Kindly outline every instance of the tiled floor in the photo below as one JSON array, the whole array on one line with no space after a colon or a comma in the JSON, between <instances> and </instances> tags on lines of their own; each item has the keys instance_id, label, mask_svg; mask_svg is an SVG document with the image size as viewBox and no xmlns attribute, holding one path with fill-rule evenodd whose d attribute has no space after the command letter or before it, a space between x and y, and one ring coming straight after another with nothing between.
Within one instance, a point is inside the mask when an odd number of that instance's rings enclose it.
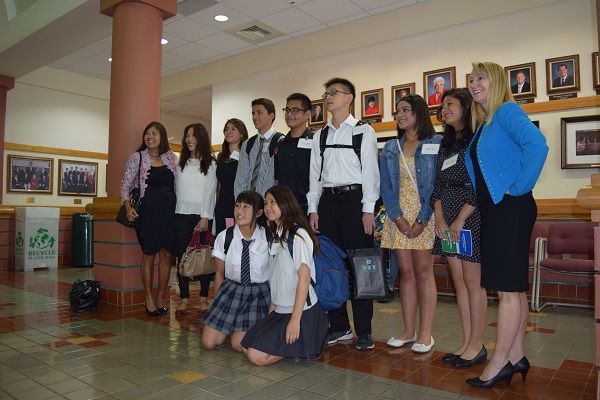
<instances>
[{"instance_id":1,"label":"tiled floor","mask_svg":"<svg viewBox=\"0 0 600 400\"><path fill-rule=\"evenodd\" d=\"M518 376L513 378L511 387L499 386L492 390L474 390L464 383L465 377L476 376L482 367L471 370L455 370L440 362L440 355L456 348L461 340L456 306L452 298L439 298L434 328L435 352L418 356L405 349L389 349L384 342L390 336L400 332L403 317L398 302L376 305L372 332L377 340L375 350L357 352L351 343L326 348L322 358L316 361L288 360L269 367L251 366L244 357L226 348L207 352L199 347L200 313L197 308L179 321L174 316L177 294L173 294L170 317L147 318L142 309L122 315L107 306L101 306L98 312L74 314L69 310L67 296L70 285L75 279L92 277L91 270L62 269L57 272L0 272L0 400L85 399L159 400L212 399L358 399L531 399L590 400L596 398L597 374L593 365L593 311L569 308L547 308L544 313L530 315L530 329L527 335L527 355L533 366L524 385ZM487 349L493 349L497 306L490 302L485 340ZM195 286L191 292L198 296Z\"/></svg>"}]
</instances>

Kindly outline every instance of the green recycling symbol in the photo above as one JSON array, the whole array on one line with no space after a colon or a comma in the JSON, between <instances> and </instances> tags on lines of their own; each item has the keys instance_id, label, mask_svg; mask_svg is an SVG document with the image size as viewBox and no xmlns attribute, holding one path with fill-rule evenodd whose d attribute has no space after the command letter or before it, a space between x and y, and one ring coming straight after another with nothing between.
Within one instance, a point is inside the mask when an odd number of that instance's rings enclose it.
<instances>
[{"instance_id":1,"label":"green recycling symbol","mask_svg":"<svg viewBox=\"0 0 600 400\"><path fill-rule=\"evenodd\" d=\"M19 232L17 233L16 242L16 247L18 248L22 248L24 245L24 240L22 235L21 232Z\"/></svg>"},{"instance_id":2,"label":"green recycling symbol","mask_svg":"<svg viewBox=\"0 0 600 400\"><path fill-rule=\"evenodd\" d=\"M55 243L55 239L52 235L48 233L48 229L43 228L39 228L37 231L35 236L30 237L29 243L29 247L34 248L40 249L44 249L49 247L53 247L54 243Z\"/></svg>"}]
</instances>

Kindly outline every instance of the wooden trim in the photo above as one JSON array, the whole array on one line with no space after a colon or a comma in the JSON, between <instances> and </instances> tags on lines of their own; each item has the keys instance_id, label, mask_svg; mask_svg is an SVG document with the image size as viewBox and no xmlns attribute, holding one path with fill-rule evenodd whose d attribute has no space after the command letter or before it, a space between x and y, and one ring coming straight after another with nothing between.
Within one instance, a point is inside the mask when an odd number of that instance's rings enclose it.
<instances>
[{"instance_id":1,"label":"wooden trim","mask_svg":"<svg viewBox=\"0 0 600 400\"><path fill-rule=\"evenodd\" d=\"M37 207L45 207L60 208L60 218L71 218L73 214L78 213L86 212L84 207L47 206L34 206ZM10 205L0 204L0 218L6 218L7 216L14 217L15 211L15 207L32 207L29 205Z\"/></svg>"},{"instance_id":2,"label":"wooden trim","mask_svg":"<svg viewBox=\"0 0 600 400\"><path fill-rule=\"evenodd\" d=\"M538 210L538 220L584 220L589 221L591 218L591 211L578 205L577 199L573 198L574 199L537 199L536 202Z\"/></svg>"},{"instance_id":3,"label":"wooden trim","mask_svg":"<svg viewBox=\"0 0 600 400\"><path fill-rule=\"evenodd\" d=\"M4 147L5 150L14 150L35 153L40 153L74 157L99 159L104 160L108 160L108 153L103 153L86 151L51 147L39 146L5 142Z\"/></svg>"},{"instance_id":4,"label":"wooden trim","mask_svg":"<svg viewBox=\"0 0 600 400\"><path fill-rule=\"evenodd\" d=\"M600 95L586 97L565 99L534 103L530 103L521 105L522 109L528 114L533 114L558 111L564 111L585 108L600 107ZM376 132L395 131L396 129L396 122L393 120L377 123L373 123L372 126ZM431 115L431 120L434 125L440 125L440 123L435 115Z\"/></svg>"}]
</instances>

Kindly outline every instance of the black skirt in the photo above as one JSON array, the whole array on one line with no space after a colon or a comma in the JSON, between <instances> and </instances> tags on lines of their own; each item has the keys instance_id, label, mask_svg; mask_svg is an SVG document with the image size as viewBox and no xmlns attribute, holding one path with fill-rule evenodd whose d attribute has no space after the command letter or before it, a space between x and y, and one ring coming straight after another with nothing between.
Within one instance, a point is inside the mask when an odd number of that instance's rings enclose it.
<instances>
[{"instance_id":1,"label":"black skirt","mask_svg":"<svg viewBox=\"0 0 600 400\"><path fill-rule=\"evenodd\" d=\"M303 311L300 323L300 334L298 340L290 345L286 343L286 329L292 314L283 314L272 312L265 318L248 330L241 343L242 346L247 349L252 348L268 354L286 358L318 358L320 355L324 346L327 335L328 324L326 315L318 303L307 310Z\"/></svg>"}]
</instances>

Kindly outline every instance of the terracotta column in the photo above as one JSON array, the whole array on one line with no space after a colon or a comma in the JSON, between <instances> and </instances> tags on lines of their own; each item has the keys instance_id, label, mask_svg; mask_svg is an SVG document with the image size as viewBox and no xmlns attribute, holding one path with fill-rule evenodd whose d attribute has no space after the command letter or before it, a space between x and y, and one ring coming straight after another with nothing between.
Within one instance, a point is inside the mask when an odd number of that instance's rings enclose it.
<instances>
[{"instance_id":1,"label":"terracotta column","mask_svg":"<svg viewBox=\"0 0 600 400\"><path fill-rule=\"evenodd\" d=\"M134 230L116 223L114 218L119 206L120 183L128 156L141 144L143 128L151 121L160 119L161 41L163 20L175 15L177 0L101 0L100 12L113 18L111 81L109 128L109 154L107 174L107 198L97 198L85 208L94 215L94 276L101 284L101 301L124 308L145 302L139 268L141 253Z\"/></svg>"},{"instance_id":2,"label":"terracotta column","mask_svg":"<svg viewBox=\"0 0 600 400\"><path fill-rule=\"evenodd\" d=\"M595 268L596 273L594 277L595 307L594 305L595 315L595 367L597 371L600 369L600 226L594 227L594 246ZM600 174L591 174L591 186L584 187L579 190L577 194L577 202L582 207L591 210L591 221L595 223L600 223ZM600 398L600 376L598 376L597 398Z\"/></svg>"},{"instance_id":3,"label":"terracotta column","mask_svg":"<svg viewBox=\"0 0 600 400\"><path fill-rule=\"evenodd\" d=\"M5 175L3 170L4 164L4 153L5 131L6 110L7 96L7 92L14 87L14 78L8 76L0 75L0 188L2 188L3 179ZM0 190L0 204L2 204L3 196L3 192L4 191Z\"/></svg>"}]
</instances>

